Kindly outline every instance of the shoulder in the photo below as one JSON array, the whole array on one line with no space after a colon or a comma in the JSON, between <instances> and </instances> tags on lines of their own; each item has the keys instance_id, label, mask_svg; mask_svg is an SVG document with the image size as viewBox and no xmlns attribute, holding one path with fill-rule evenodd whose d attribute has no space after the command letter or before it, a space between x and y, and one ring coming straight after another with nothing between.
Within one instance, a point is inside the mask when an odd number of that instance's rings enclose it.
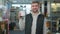
<instances>
[{"instance_id":1,"label":"shoulder","mask_svg":"<svg viewBox=\"0 0 60 34\"><path fill-rule=\"evenodd\" d=\"M39 16L43 16L44 18L44 15L43 14L39 14Z\"/></svg>"},{"instance_id":2,"label":"shoulder","mask_svg":"<svg viewBox=\"0 0 60 34\"><path fill-rule=\"evenodd\" d=\"M32 13L28 14L25 16L29 16L33 14L30 14Z\"/></svg>"}]
</instances>

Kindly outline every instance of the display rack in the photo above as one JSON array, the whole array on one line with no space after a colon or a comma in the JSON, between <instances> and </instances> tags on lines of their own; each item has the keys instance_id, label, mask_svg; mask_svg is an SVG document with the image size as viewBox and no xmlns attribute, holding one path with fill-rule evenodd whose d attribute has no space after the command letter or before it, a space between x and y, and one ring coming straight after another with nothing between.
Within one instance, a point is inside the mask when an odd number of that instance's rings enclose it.
<instances>
[{"instance_id":1,"label":"display rack","mask_svg":"<svg viewBox=\"0 0 60 34\"><path fill-rule=\"evenodd\" d=\"M11 8L10 15L10 21L13 20L14 22L18 22L17 15L18 17L18 9L16 8Z\"/></svg>"},{"instance_id":2,"label":"display rack","mask_svg":"<svg viewBox=\"0 0 60 34\"><path fill-rule=\"evenodd\" d=\"M51 28L53 29L51 31L52 31L52 33L55 33L56 34L56 33L60 33L60 30L59 29L60 27L59 26L60 26L59 21L60 19L59 18L60 18L60 7L59 7L60 4L58 3L55 4L55 3L51 3L51 17L52 19L51 19L51 22L52 22L52 27ZM54 4L54 5L53 5ZM58 4L59 4L59 5ZM54 7L55 6L55 7ZM59 19L59 20L58 19Z\"/></svg>"}]
</instances>

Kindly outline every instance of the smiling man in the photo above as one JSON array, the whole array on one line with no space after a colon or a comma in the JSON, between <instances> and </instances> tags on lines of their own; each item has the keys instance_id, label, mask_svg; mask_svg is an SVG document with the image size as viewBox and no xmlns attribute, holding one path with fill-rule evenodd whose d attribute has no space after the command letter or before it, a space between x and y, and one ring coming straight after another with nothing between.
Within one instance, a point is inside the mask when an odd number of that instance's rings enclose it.
<instances>
[{"instance_id":1,"label":"smiling man","mask_svg":"<svg viewBox=\"0 0 60 34\"><path fill-rule=\"evenodd\" d=\"M31 5L31 10L32 10L30 14L26 15L25 20L25 34L43 34L43 29L44 19L44 15L41 14L39 10L40 10L40 3L37 1L33 1Z\"/></svg>"}]
</instances>

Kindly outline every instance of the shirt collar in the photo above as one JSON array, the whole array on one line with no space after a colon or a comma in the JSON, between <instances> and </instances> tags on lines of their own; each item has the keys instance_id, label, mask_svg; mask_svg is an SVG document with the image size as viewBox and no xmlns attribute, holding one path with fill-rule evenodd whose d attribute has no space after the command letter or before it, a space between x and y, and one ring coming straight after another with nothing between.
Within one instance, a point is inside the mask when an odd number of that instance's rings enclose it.
<instances>
[{"instance_id":1,"label":"shirt collar","mask_svg":"<svg viewBox=\"0 0 60 34\"><path fill-rule=\"evenodd\" d=\"M38 13L34 13L31 11L32 16L33 15L37 15L41 14L39 10Z\"/></svg>"}]
</instances>

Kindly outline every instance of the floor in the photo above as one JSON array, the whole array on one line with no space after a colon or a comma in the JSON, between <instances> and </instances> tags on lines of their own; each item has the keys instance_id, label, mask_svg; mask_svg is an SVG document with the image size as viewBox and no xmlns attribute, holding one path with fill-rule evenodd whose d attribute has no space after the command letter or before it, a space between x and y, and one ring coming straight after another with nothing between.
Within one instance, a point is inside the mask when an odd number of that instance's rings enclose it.
<instances>
[{"instance_id":1,"label":"floor","mask_svg":"<svg viewBox=\"0 0 60 34\"><path fill-rule=\"evenodd\" d=\"M25 34L25 31L20 31L16 30L18 31L9 31L10 34Z\"/></svg>"}]
</instances>

